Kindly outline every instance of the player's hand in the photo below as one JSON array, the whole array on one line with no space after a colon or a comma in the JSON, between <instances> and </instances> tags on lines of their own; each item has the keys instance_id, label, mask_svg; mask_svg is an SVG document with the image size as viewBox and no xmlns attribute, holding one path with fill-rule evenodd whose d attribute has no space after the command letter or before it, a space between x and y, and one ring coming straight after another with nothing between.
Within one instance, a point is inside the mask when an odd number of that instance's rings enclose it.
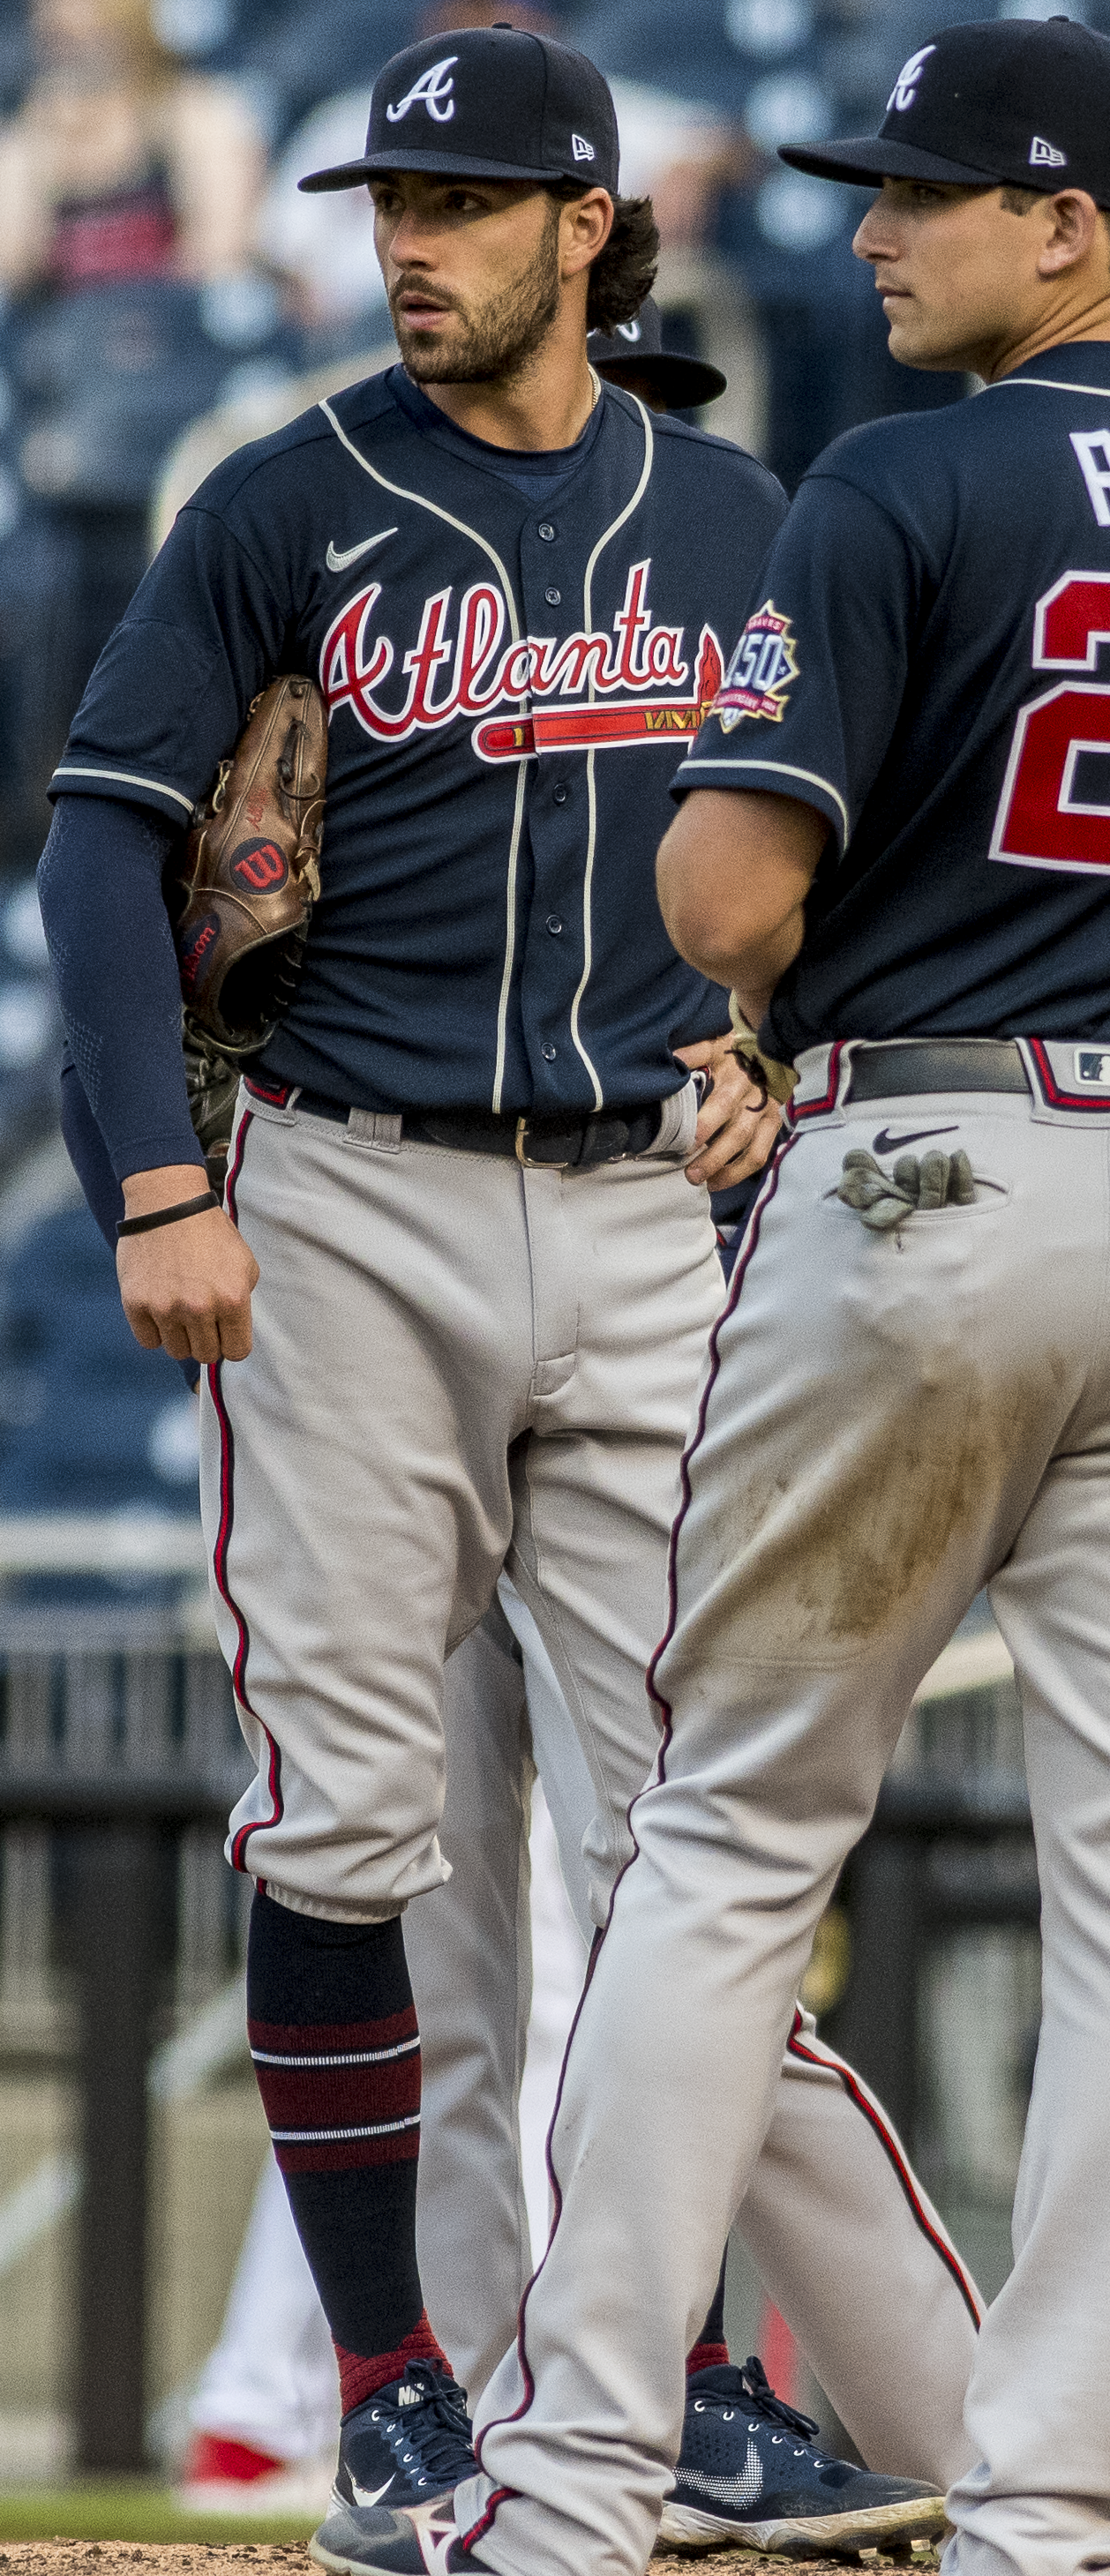
<instances>
[{"instance_id":1,"label":"player's hand","mask_svg":"<svg viewBox=\"0 0 1110 2576\"><path fill-rule=\"evenodd\" d=\"M212 1209L174 1224L120 1240L117 1250L117 1274L124 1311L135 1337L145 1349L163 1348L176 1360L192 1358L202 1363L246 1357L252 1346L250 1296L259 1276L258 1263L223 1209ZM204 1188L204 1172L192 1165L136 1175L123 1185L127 1214L137 1216L197 1195Z\"/></svg>"},{"instance_id":2,"label":"player's hand","mask_svg":"<svg viewBox=\"0 0 1110 2576\"><path fill-rule=\"evenodd\" d=\"M713 1082L703 1102L695 1131L695 1155L686 1166L686 1177L694 1184L705 1184L716 1191L731 1187L764 1166L778 1138L783 1114L778 1104L768 1098L761 1084L754 1084L737 1060L731 1034L674 1050L679 1060L692 1071L707 1071Z\"/></svg>"}]
</instances>

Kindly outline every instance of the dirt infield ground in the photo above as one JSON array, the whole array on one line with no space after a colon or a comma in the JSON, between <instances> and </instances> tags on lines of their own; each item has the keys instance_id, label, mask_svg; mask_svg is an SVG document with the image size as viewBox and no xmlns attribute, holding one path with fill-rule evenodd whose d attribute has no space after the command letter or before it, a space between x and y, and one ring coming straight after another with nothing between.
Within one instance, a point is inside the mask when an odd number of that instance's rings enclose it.
<instances>
[{"instance_id":1,"label":"dirt infield ground","mask_svg":"<svg viewBox=\"0 0 1110 2576\"><path fill-rule=\"evenodd\" d=\"M0 2576L269 2576L320 2576L301 2545L239 2542L216 2546L197 2542L165 2545L58 2539L51 2541L13 2542L0 2545ZM653 2576L745 2576L800 2576L799 2563L779 2558L758 2558L732 2550L721 2555L658 2554L651 2564ZM842 2561L810 2560L803 2563L808 2576L848 2576ZM914 2553L913 2568L931 2576L938 2563L935 2553ZM887 2563L870 2557L862 2564L884 2576ZM860 2561L849 2562L854 2576L859 2576Z\"/></svg>"}]
</instances>

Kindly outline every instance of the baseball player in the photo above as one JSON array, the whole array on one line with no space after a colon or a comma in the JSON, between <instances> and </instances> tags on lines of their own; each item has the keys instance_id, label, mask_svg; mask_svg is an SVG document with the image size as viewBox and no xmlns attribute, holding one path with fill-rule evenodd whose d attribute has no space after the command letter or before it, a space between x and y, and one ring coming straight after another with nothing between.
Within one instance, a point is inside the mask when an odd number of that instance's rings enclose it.
<instances>
[{"instance_id":1,"label":"baseball player","mask_svg":"<svg viewBox=\"0 0 1110 2576\"><path fill-rule=\"evenodd\" d=\"M642 1667L655 1634L676 1463L720 1286L706 1192L759 1166L770 1142L764 1096L731 1062L721 986L677 960L655 905L650 865L675 744L692 739L716 693L738 575L749 582L782 515L781 495L759 466L592 377L584 340L638 310L655 254L650 208L618 198L613 103L593 65L545 38L492 28L410 47L378 78L365 157L313 184L369 184L403 366L349 391L218 469L180 518L93 676L60 767L41 888L77 1070L125 1191L120 1290L139 1340L206 1363L201 1477L221 1633L259 1775L232 1817L230 1858L257 1880L247 1975L251 2043L278 2157L340 2359L342 2565L366 2562L360 2515L451 2489L472 2465L463 2401L425 2311L413 2245L420 2050L399 1918L410 1900L442 1884L442 1662L483 1614L507 1563L570 1706L599 1803L586 1850L596 1921L627 1849L626 1799L643 1777ZM316 671L332 720L323 880L297 996L244 1086L223 1212L202 1189L178 1048L178 977L160 881L180 866L182 829L268 677ZM839 2529L928 2529L936 2507L919 2482L875 2478L856 2488ZM822 2462L795 2419L779 2419L795 2472L836 2516L850 2470ZM748 2412L716 2393L711 2411L740 2503L751 2493Z\"/></svg>"},{"instance_id":2,"label":"baseball player","mask_svg":"<svg viewBox=\"0 0 1110 2576\"><path fill-rule=\"evenodd\" d=\"M768 2123L798 1974L836 1872L869 1818L913 1688L984 1584L1020 1678L1043 1896L1044 2016L1014 2219L1015 2266L980 2335L966 2411L978 2463L953 2484L950 2576L1074 2576L1110 2562L1110 2255L1103 2149L1110 2111L1110 1744L1107 1737L1110 1364L1105 1331L1110 1123L1110 816L1104 647L1110 616L1110 43L1061 18L950 28L920 46L898 74L880 136L790 154L830 179L882 183L857 235L905 363L975 371L986 387L973 402L852 432L812 469L762 571L718 704L677 783L686 799L659 858L663 911L681 951L736 988L774 1053L799 1064L792 1123L744 1240L684 1469L668 1638L653 1672L665 1742L569 2050L550 2152L560 2212L509 2355L479 2413L480 2474L425 2531L383 2513L377 2568L470 2564L511 2576L643 2569L681 2434L682 2359Z\"/></svg>"}]
</instances>

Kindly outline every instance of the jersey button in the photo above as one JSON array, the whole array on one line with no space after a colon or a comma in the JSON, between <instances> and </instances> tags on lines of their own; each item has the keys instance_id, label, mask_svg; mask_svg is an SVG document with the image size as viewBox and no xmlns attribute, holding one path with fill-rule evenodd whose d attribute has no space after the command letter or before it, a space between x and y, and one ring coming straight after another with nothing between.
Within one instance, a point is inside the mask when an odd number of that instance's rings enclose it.
<instances>
[{"instance_id":1,"label":"jersey button","mask_svg":"<svg viewBox=\"0 0 1110 2576\"><path fill-rule=\"evenodd\" d=\"M554 586L550 586L545 589L544 597L547 604L554 606L561 604L561 590Z\"/></svg>"},{"instance_id":2,"label":"jersey button","mask_svg":"<svg viewBox=\"0 0 1110 2576\"><path fill-rule=\"evenodd\" d=\"M546 520L538 524L537 532L540 539L546 543L554 542L556 538L556 528L552 522Z\"/></svg>"},{"instance_id":3,"label":"jersey button","mask_svg":"<svg viewBox=\"0 0 1110 2576\"><path fill-rule=\"evenodd\" d=\"M553 789L553 798L557 805L562 805L567 801L568 789L565 783L559 781Z\"/></svg>"},{"instance_id":4,"label":"jersey button","mask_svg":"<svg viewBox=\"0 0 1110 2576\"><path fill-rule=\"evenodd\" d=\"M545 1061L552 1062L556 1059L556 1047L552 1044L544 1044L540 1050Z\"/></svg>"},{"instance_id":5,"label":"jersey button","mask_svg":"<svg viewBox=\"0 0 1110 2576\"><path fill-rule=\"evenodd\" d=\"M559 916L553 915L547 917L546 926L547 931L553 936L561 935L563 928L563 922Z\"/></svg>"}]
</instances>

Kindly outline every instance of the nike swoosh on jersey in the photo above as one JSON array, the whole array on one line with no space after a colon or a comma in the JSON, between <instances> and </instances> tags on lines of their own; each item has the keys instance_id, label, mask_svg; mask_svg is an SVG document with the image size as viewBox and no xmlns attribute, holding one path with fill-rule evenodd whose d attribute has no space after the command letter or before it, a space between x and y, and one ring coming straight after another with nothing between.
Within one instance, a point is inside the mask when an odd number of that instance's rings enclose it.
<instances>
[{"instance_id":1,"label":"nike swoosh on jersey","mask_svg":"<svg viewBox=\"0 0 1110 2576\"><path fill-rule=\"evenodd\" d=\"M374 2507L380 2502L394 2482L394 2473L391 2474L377 2491L364 2490L352 2476L351 2481L352 2494L356 2503L361 2507Z\"/></svg>"},{"instance_id":2,"label":"nike swoosh on jersey","mask_svg":"<svg viewBox=\"0 0 1110 2576\"><path fill-rule=\"evenodd\" d=\"M923 1131L913 1131L903 1136L892 1138L887 1127L878 1132L873 1140L873 1152L878 1155L886 1155L928 1138L951 1134L958 1131L954 1125L939 1129Z\"/></svg>"},{"instance_id":3,"label":"nike swoosh on jersey","mask_svg":"<svg viewBox=\"0 0 1110 2576\"><path fill-rule=\"evenodd\" d=\"M325 560L327 569L334 573L341 573L349 568L385 539L397 533L395 526L375 534L346 550L338 551L331 540L328 545Z\"/></svg>"}]
</instances>

